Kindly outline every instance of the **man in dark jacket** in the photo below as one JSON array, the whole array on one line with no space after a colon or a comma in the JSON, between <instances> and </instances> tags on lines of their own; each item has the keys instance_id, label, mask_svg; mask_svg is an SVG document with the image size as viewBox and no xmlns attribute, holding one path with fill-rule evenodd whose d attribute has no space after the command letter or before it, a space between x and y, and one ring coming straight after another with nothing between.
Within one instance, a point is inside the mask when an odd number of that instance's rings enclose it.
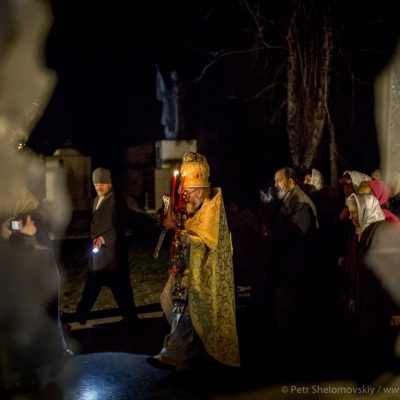
<instances>
[{"instance_id":1,"label":"man in dark jacket","mask_svg":"<svg viewBox=\"0 0 400 400\"><path fill-rule=\"evenodd\" d=\"M77 307L78 321L82 324L86 323L88 315L96 300L103 286L109 286L117 303L125 322L134 322L137 318L130 276L128 258L125 245L125 237L124 216L126 209L126 205L124 201L116 196L112 188L111 172L104 168L98 168L93 172L92 179L97 195L94 201L91 226L92 252L86 282L81 299Z\"/></svg>"},{"instance_id":2,"label":"man in dark jacket","mask_svg":"<svg viewBox=\"0 0 400 400\"><path fill-rule=\"evenodd\" d=\"M312 296L310 290L311 286L313 257L313 241L318 223L315 206L308 196L302 191L297 183L295 172L292 168L284 167L275 172L275 185L277 196L281 202L278 212L276 227L273 235L275 254L275 285L276 307L276 327L279 339L292 343L294 337L300 339L309 328L307 322L310 318L311 309L308 299Z\"/></svg>"}]
</instances>

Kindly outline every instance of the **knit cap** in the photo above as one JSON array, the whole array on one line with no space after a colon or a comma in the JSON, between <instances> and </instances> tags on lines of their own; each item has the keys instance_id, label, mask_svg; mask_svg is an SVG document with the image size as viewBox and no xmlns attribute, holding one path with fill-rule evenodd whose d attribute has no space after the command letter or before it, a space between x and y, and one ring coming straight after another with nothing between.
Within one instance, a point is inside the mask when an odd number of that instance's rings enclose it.
<instances>
[{"instance_id":1,"label":"knit cap","mask_svg":"<svg viewBox=\"0 0 400 400\"><path fill-rule=\"evenodd\" d=\"M112 183L111 174L110 170L109 170L105 168L98 168L93 171L92 178L92 180L94 184L110 184Z\"/></svg>"}]
</instances>

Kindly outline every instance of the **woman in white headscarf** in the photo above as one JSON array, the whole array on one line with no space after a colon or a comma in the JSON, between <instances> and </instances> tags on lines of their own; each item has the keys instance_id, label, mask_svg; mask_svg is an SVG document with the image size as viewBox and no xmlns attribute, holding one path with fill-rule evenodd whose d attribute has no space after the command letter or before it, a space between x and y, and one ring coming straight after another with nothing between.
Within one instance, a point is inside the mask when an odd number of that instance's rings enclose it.
<instances>
[{"instance_id":1,"label":"woman in white headscarf","mask_svg":"<svg viewBox=\"0 0 400 400\"><path fill-rule=\"evenodd\" d=\"M359 236L359 241L360 243L362 234L370 225L380 221L385 221L385 216L379 204L379 202L375 196L371 194L356 194L352 193L346 200L346 205L348 206L350 215L349 218L353 223L356 229L356 232ZM369 231L378 225L372 225L368 231ZM364 236L365 239L365 233Z\"/></svg>"},{"instance_id":2,"label":"woman in white headscarf","mask_svg":"<svg viewBox=\"0 0 400 400\"><path fill-rule=\"evenodd\" d=\"M352 278L351 292L352 298L351 303L356 319L356 327L355 338L356 352L355 356L357 363L359 376L363 381L372 379L387 368L393 354L393 340L390 331L391 316L397 314L397 309L373 272L366 263L366 257L376 233L385 227L388 223L376 197L371 194L351 194L346 200L346 204L349 208L350 218L354 225L358 236L357 253L357 267Z\"/></svg>"},{"instance_id":3,"label":"woman in white headscarf","mask_svg":"<svg viewBox=\"0 0 400 400\"><path fill-rule=\"evenodd\" d=\"M320 171L317 170L313 168L307 173L306 174L304 180L304 184L312 185L316 190L320 190L323 188L324 184L324 180L323 176Z\"/></svg>"}]
</instances>

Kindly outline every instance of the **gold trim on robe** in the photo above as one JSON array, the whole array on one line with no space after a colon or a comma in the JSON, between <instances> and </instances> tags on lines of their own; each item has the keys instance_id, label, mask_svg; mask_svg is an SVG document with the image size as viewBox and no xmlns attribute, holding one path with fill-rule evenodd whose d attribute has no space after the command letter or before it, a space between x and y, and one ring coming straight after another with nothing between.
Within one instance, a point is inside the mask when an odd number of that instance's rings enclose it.
<instances>
[{"instance_id":1,"label":"gold trim on robe","mask_svg":"<svg viewBox=\"0 0 400 400\"><path fill-rule=\"evenodd\" d=\"M200 337L208 354L223 364L234 366L240 366L239 347L236 326L235 287L234 283L232 255L228 225L220 187L212 190L212 197L204 202L202 206L192 217L187 219L185 228L188 232L190 240L189 283L189 299L191 318L195 331Z\"/></svg>"}]
</instances>

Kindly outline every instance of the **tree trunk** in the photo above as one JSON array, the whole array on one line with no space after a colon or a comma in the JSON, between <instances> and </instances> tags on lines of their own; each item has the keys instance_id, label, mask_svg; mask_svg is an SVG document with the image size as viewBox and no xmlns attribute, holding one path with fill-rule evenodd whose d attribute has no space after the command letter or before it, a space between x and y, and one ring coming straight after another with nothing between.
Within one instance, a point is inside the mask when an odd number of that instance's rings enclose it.
<instances>
[{"instance_id":1,"label":"tree trunk","mask_svg":"<svg viewBox=\"0 0 400 400\"><path fill-rule=\"evenodd\" d=\"M290 23L287 37L288 47L288 73L287 92L288 104L287 123L290 151L295 168L302 170L312 167L321 143L327 119L329 120L328 99L332 52L332 30L325 5L318 2L297 0L294 9Z\"/></svg>"}]
</instances>

